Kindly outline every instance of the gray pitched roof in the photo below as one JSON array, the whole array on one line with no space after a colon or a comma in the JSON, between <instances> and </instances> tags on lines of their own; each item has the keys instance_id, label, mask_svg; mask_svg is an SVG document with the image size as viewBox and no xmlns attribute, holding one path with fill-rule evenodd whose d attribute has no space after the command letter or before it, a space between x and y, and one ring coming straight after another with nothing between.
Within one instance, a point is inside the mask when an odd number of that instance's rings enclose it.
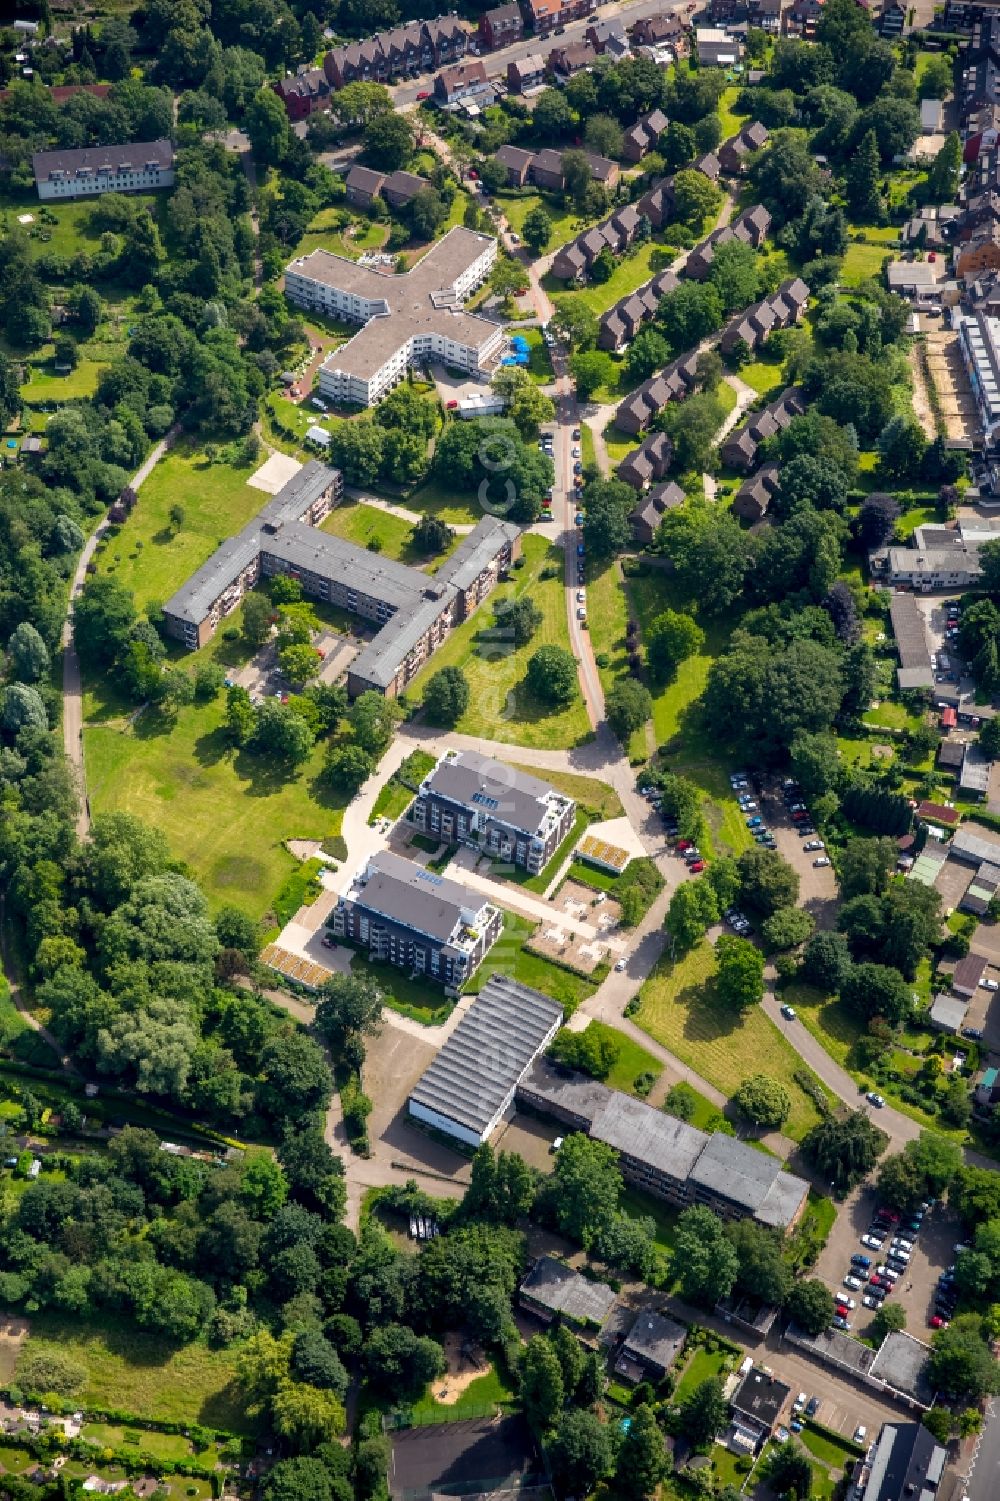
<instances>
[{"instance_id":1,"label":"gray pitched roof","mask_svg":"<svg viewBox=\"0 0 1000 1501\"><path fill-rule=\"evenodd\" d=\"M616 1300L615 1292L604 1283L594 1282L552 1257L543 1256L521 1284L521 1291L533 1300L554 1313L563 1313L578 1322L602 1325L607 1318Z\"/></svg>"},{"instance_id":2,"label":"gray pitched roof","mask_svg":"<svg viewBox=\"0 0 1000 1501\"><path fill-rule=\"evenodd\" d=\"M448 752L422 784L427 791L464 806L477 806L494 810L499 821L534 835L546 814L548 799L554 795L554 789L548 783L519 771L507 764L467 749Z\"/></svg>"},{"instance_id":3,"label":"gray pitched roof","mask_svg":"<svg viewBox=\"0 0 1000 1501\"><path fill-rule=\"evenodd\" d=\"M489 904L486 897L454 880L437 875L406 859L383 849L372 858L363 874L363 885L351 895L360 906L442 942L447 942L452 936L463 912L476 913Z\"/></svg>"},{"instance_id":4,"label":"gray pitched roof","mask_svg":"<svg viewBox=\"0 0 1000 1501\"><path fill-rule=\"evenodd\" d=\"M808 1191L805 1181L783 1171L779 1160L729 1136L720 1133L711 1137L690 1173L692 1181L750 1212L763 1223L784 1227L792 1220Z\"/></svg>"}]
</instances>

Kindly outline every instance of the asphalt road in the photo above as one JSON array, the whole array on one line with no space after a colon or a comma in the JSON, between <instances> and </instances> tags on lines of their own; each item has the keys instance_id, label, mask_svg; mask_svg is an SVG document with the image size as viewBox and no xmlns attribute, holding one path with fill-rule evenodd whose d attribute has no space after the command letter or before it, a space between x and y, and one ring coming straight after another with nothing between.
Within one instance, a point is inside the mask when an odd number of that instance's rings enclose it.
<instances>
[{"instance_id":1,"label":"asphalt road","mask_svg":"<svg viewBox=\"0 0 1000 1501\"><path fill-rule=\"evenodd\" d=\"M553 35L546 38L531 37L491 53L484 54L481 59L488 77L506 76L508 62L519 60L540 51L545 55L555 45L568 45L583 39L587 28L598 16L593 16L567 25L558 37ZM649 15L660 15L667 11L684 11L687 7L682 4L664 5L663 0L619 0L619 2L599 7L599 19L624 18L630 24ZM431 72L393 87L390 91L397 107L414 103L419 93L430 92L435 74Z\"/></svg>"}]
</instances>

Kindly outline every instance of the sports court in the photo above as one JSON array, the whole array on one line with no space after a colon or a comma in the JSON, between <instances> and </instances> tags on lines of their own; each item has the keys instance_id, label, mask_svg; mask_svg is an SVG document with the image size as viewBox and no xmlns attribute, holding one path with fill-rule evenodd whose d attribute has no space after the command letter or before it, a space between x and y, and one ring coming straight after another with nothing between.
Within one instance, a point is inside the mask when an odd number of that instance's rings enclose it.
<instances>
[{"instance_id":1,"label":"sports court","mask_svg":"<svg viewBox=\"0 0 1000 1501\"><path fill-rule=\"evenodd\" d=\"M399 1501L421 1501L432 1494L464 1497L521 1491L547 1485L526 1421L518 1415L433 1423L392 1433L389 1484L391 1495Z\"/></svg>"}]
</instances>

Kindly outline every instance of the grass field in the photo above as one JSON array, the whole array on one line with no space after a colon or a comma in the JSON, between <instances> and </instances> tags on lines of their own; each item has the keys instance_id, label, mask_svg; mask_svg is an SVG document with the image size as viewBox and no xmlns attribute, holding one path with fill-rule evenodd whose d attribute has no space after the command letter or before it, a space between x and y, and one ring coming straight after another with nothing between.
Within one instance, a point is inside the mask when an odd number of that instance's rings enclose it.
<instances>
[{"instance_id":1,"label":"grass field","mask_svg":"<svg viewBox=\"0 0 1000 1501\"><path fill-rule=\"evenodd\" d=\"M527 919L505 910L503 932L465 988L472 993L479 993L493 973L507 975L549 996L571 1011L593 994L597 987L596 982L584 976L568 971L540 956L527 951L524 946L536 926Z\"/></svg>"},{"instance_id":2,"label":"grass field","mask_svg":"<svg viewBox=\"0 0 1000 1501\"><path fill-rule=\"evenodd\" d=\"M562 578L564 563L562 551L539 536L525 535L523 541L524 567L512 573L510 581L498 587L487 604L453 634L418 675L407 696L418 701L430 676L445 666L459 665L467 676L471 692L469 708L455 727L459 732L528 747L569 748L589 739L591 732L584 704L578 694L565 709L551 709L531 696L524 681L528 660L541 645L553 644L570 649ZM518 648L493 626L493 608L501 599L528 593L543 613L543 621L530 642ZM555 576L543 580L540 575L548 566L557 569Z\"/></svg>"},{"instance_id":3,"label":"grass field","mask_svg":"<svg viewBox=\"0 0 1000 1501\"><path fill-rule=\"evenodd\" d=\"M207 705L184 708L172 722L151 708L130 727L123 719L85 726L84 743L88 789L93 813L128 810L165 833L173 854L188 864L213 907L232 902L260 918L295 862L282 844L287 838L326 839L340 833L345 798L325 785L320 777L326 749L317 744L304 766L290 778L258 757L230 748L224 732L225 700L221 695Z\"/></svg>"},{"instance_id":4,"label":"grass field","mask_svg":"<svg viewBox=\"0 0 1000 1501\"><path fill-rule=\"evenodd\" d=\"M734 105L741 89L741 85L731 85L725 89L719 99L717 108L721 123L723 140L737 133L747 121L747 116L735 113Z\"/></svg>"},{"instance_id":5,"label":"grass field","mask_svg":"<svg viewBox=\"0 0 1000 1501\"><path fill-rule=\"evenodd\" d=\"M587 585L588 623L603 690L606 695L614 686L618 678L628 670L628 655L626 649L626 634L628 618L628 609L621 581L620 565L616 559L593 565Z\"/></svg>"},{"instance_id":6,"label":"grass field","mask_svg":"<svg viewBox=\"0 0 1000 1501\"><path fill-rule=\"evenodd\" d=\"M16 228L18 215L31 214L34 222L23 227L27 235L30 254L35 258L52 252L69 258L82 250L92 254L99 249L100 232L90 228L90 220L95 207L92 201L57 203L41 205L34 190L23 192L3 191L0 195L0 231L5 233ZM144 204L156 213L156 198L151 195L129 195L133 205ZM44 223L40 217L43 209L54 217L56 223Z\"/></svg>"},{"instance_id":7,"label":"grass field","mask_svg":"<svg viewBox=\"0 0 1000 1501\"><path fill-rule=\"evenodd\" d=\"M634 253L619 260L616 269L607 282L600 284L586 284L572 292L572 296L586 304L598 316L620 299L638 288L654 274L654 259L668 261L669 257L662 246L650 241L638 247ZM557 295L567 290L562 282L548 274L543 279L543 285L553 294Z\"/></svg>"},{"instance_id":8,"label":"grass field","mask_svg":"<svg viewBox=\"0 0 1000 1501\"><path fill-rule=\"evenodd\" d=\"M83 1406L127 1410L142 1418L201 1424L243 1434L253 1434L257 1427L246 1411L246 1398L235 1382L235 1351L194 1344L177 1349L111 1315L103 1316L100 1328L42 1312L31 1316L31 1331L21 1353L39 1353L72 1359L88 1369L88 1382L79 1395Z\"/></svg>"},{"instance_id":9,"label":"grass field","mask_svg":"<svg viewBox=\"0 0 1000 1501\"><path fill-rule=\"evenodd\" d=\"M52 346L45 346L39 357L33 357L28 363L29 379L21 389L22 399L29 405L57 403L86 399L93 396L102 372L106 367L107 361L97 362L83 355L75 369L65 374L56 373L52 360Z\"/></svg>"},{"instance_id":10,"label":"grass field","mask_svg":"<svg viewBox=\"0 0 1000 1501\"><path fill-rule=\"evenodd\" d=\"M721 1351L708 1351L703 1348L696 1348L690 1357L677 1383L674 1394L674 1400L679 1401L705 1380L719 1375L726 1370L731 1358Z\"/></svg>"},{"instance_id":11,"label":"grass field","mask_svg":"<svg viewBox=\"0 0 1000 1501\"><path fill-rule=\"evenodd\" d=\"M181 440L157 465L139 492L139 500L131 516L99 555L98 572L111 573L122 584L133 591L140 609L151 600L164 601L206 560L220 543L234 534L261 509L268 496L246 483L258 464L240 468L220 461L210 464L202 450L190 440ZM180 504L184 511L184 522L175 533L168 515L173 504Z\"/></svg>"},{"instance_id":12,"label":"grass field","mask_svg":"<svg viewBox=\"0 0 1000 1501\"><path fill-rule=\"evenodd\" d=\"M552 233L547 250L554 250L573 237L586 223L572 207L566 208L558 198L536 192L525 193L502 190L495 195L495 200L513 231L521 235L526 215L535 207L540 205L544 207L552 222Z\"/></svg>"},{"instance_id":13,"label":"grass field","mask_svg":"<svg viewBox=\"0 0 1000 1501\"><path fill-rule=\"evenodd\" d=\"M761 395L769 393L782 385L782 361L763 358L740 368L737 376Z\"/></svg>"},{"instance_id":14,"label":"grass field","mask_svg":"<svg viewBox=\"0 0 1000 1501\"><path fill-rule=\"evenodd\" d=\"M347 498L322 521L321 529L367 548L374 540L378 545L370 549L387 557L415 567L426 567L428 572L434 572L459 544L461 537L455 534L445 551L430 557L416 549L411 540L413 523L362 501Z\"/></svg>"},{"instance_id":15,"label":"grass field","mask_svg":"<svg viewBox=\"0 0 1000 1501\"><path fill-rule=\"evenodd\" d=\"M618 1050L618 1057L608 1076L602 1081L610 1088L632 1094L636 1093L634 1086L636 1079L644 1073L651 1074L658 1079L662 1071L662 1064L640 1044L608 1024L592 1019L587 1028L588 1032L596 1032L614 1043Z\"/></svg>"},{"instance_id":16,"label":"grass field","mask_svg":"<svg viewBox=\"0 0 1000 1501\"><path fill-rule=\"evenodd\" d=\"M603 436L610 463L614 470L626 456L639 446L639 439L622 431L612 422L605 427Z\"/></svg>"},{"instance_id":17,"label":"grass field","mask_svg":"<svg viewBox=\"0 0 1000 1501\"><path fill-rule=\"evenodd\" d=\"M164 1433L154 1430L136 1430L108 1424L94 1422L85 1424L80 1435L101 1448L132 1448L136 1453L141 1452L172 1461L191 1461L195 1456L191 1442L181 1434ZM203 1453L198 1459L199 1463L212 1464L213 1453ZM137 1434L139 1438L129 1438L129 1434Z\"/></svg>"},{"instance_id":18,"label":"grass field","mask_svg":"<svg viewBox=\"0 0 1000 1501\"><path fill-rule=\"evenodd\" d=\"M879 275L884 258L892 253L899 240L898 230L891 226L884 228L865 227L861 232L866 236L864 241L850 241L841 270L841 282L846 286L855 286L868 279Z\"/></svg>"},{"instance_id":19,"label":"grass field","mask_svg":"<svg viewBox=\"0 0 1000 1501\"><path fill-rule=\"evenodd\" d=\"M465 499L431 479L404 495L392 494L378 487L373 487L375 494L382 494L416 512L434 514L449 524L477 523L483 519L483 513L474 498Z\"/></svg>"},{"instance_id":20,"label":"grass field","mask_svg":"<svg viewBox=\"0 0 1000 1501\"><path fill-rule=\"evenodd\" d=\"M513 1389L506 1384L494 1367L488 1373L471 1382L455 1402L446 1404L437 1401L433 1395L434 1387L439 1383L431 1382L423 1397L413 1405L414 1421L457 1421L469 1417L482 1417L483 1409L491 1405L498 1406L512 1403L516 1397Z\"/></svg>"},{"instance_id":21,"label":"grass field","mask_svg":"<svg viewBox=\"0 0 1000 1501\"><path fill-rule=\"evenodd\" d=\"M388 237L390 226L386 223L376 223L361 215L343 230L337 226L344 213L343 207L321 209L310 222L294 251L294 256L306 255L317 249L325 249L337 255L355 259L364 251L381 249Z\"/></svg>"},{"instance_id":22,"label":"grass field","mask_svg":"<svg viewBox=\"0 0 1000 1501\"><path fill-rule=\"evenodd\" d=\"M717 998L712 984L716 962L711 947L704 941L675 964L663 962L653 973L640 992L641 1008L635 1020L644 1030L727 1096L731 1096L750 1070L762 1072L783 1082L792 1099L792 1112L783 1130L798 1140L820 1119L814 1105L792 1076L803 1067L796 1052L757 1006L736 1017Z\"/></svg>"},{"instance_id":23,"label":"grass field","mask_svg":"<svg viewBox=\"0 0 1000 1501\"><path fill-rule=\"evenodd\" d=\"M545 781L599 815L600 819L613 819L621 816L623 809L618 795L612 787L592 777L559 771L545 770L543 775ZM538 767L510 760L510 764L519 770L533 776L539 775Z\"/></svg>"},{"instance_id":24,"label":"grass field","mask_svg":"<svg viewBox=\"0 0 1000 1501\"><path fill-rule=\"evenodd\" d=\"M621 1195L619 1203L622 1211L634 1217L652 1219L655 1225L654 1244L668 1255L673 1253L675 1242L676 1226L680 1211L670 1207L662 1200L634 1187L626 1186Z\"/></svg>"}]
</instances>

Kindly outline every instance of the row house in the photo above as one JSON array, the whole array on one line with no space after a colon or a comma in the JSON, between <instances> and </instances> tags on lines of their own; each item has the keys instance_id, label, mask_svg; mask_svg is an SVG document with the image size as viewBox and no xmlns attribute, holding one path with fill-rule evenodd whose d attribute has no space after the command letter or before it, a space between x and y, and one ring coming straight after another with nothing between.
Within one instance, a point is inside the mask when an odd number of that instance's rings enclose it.
<instances>
[{"instance_id":1,"label":"row house","mask_svg":"<svg viewBox=\"0 0 1000 1501\"><path fill-rule=\"evenodd\" d=\"M653 318L662 298L677 289L680 281L669 267L631 294L625 297L602 315L597 342L599 348L617 353L630 343L643 324Z\"/></svg>"},{"instance_id":2,"label":"row house","mask_svg":"<svg viewBox=\"0 0 1000 1501\"><path fill-rule=\"evenodd\" d=\"M754 466L760 445L786 429L794 417L804 415L806 405L802 391L797 387L790 387L759 411L750 414L744 422L730 434L720 448L720 455L727 466L748 471Z\"/></svg>"},{"instance_id":3,"label":"row house","mask_svg":"<svg viewBox=\"0 0 1000 1501\"><path fill-rule=\"evenodd\" d=\"M745 169L748 157L765 146L769 138L769 131L760 121L753 121L746 124L739 132L722 143L717 150L717 156L723 172L729 175L740 175Z\"/></svg>"},{"instance_id":4,"label":"row house","mask_svg":"<svg viewBox=\"0 0 1000 1501\"><path fill-rule=\"evenodd\" d=\"M581 71L592 68L597 59L597 53L587 40L555 47L549 53L547 64L548 72L562 78L569 78Z\"/></svg>"},{"instance_id":5,"label":"row house","mask_svg":"<svg viewBox=\"0 0 1000 1501\"><path fill-rule=\"evenodd\" d=\"M520 188L527 185L535 153L514 146L504 145L494 153L494 158L507 170L507 187Z\"/></svg>"},{"instance_id":6,"label":"row house","mask_svg":"<svg viewBox=\"0 0 1000 1501\"><path fill-rule=\"evenodd\" d=\"M704 175L712 182L717 182L721 174L721 165L717 156L712 152L708 152L690 163L690 170L700 171Z\"/></svg>"},{"instance_id":7,"label":"row house","mask_svg":"<svg viewBox=\"0 0 1000 1501\"><path fill-rule=\"evenodd\" d=\"M590 16L596 8L596 0L524 0L524 10L527 21L536 36L542 37L550 34L558 27Z\"/></svg>"},{"instance_id":8,"label":"row house","mask_svg":"<svg viewBox=\"0 0 1000 1501\"><path fill-rule=\"evenodd\" d=\"M771 501L780 487L780 466L775 463L767 463L742 483L733 500L731 508L735 515L752 523L759 523L767 514Z\"/></svg>"},{"instance_id":9,"label":"row house","mask_svg":"<svg viewBox=\"0 0 1000 1501\"><path fill-rule=\"evenodd\" d=\"M470 29L454 15L426 21L413 21L362 41L350 43L327 52L323 65L326 78L338 90L350 82L384 82L451 64L463 58L468 48Z\"/></svg>"},{"instance_id":10,"label":"row house","mask_svg":"<svg viewBox=\"0 0 1000 1501\"><path fill-rule=\"evenodd\" d=\"M624 431L633 434L641 433L662 409L672 401L683 400L692 390L696 382L697 352L693 352L673 362L648 380L620 403L616 413L615 424Z\"/></svg>"},{"instance_id":11,"label":"row house","mask_svg":"<svg viewBox=\"0 0 1000 1501\"><path fill-rule=\"evenodd\" d=\"M731 223L713 231L708 237L690 252L685 263L685 274L695 280L703 280L708 274L714 259L714 251L719 246L735 239L757 250L764 243L771 221L771 216L763 205L759 204L744 210Z\"/></svg>"},{"instance_id":12,"label":"row house","mask_svg":"<svg viewBox=\"0 0 1000 1501\"><path fill-rule=\"evenodd\" d=\"M512 1L486 12L480 17L478 30L481 46L488 51L492 51L509 46L522 39L524 29L524 25L519 5Z\"/></svg>"},{"instance_id":13,"label":"row house","mask_svg":"<svg viewBox=\"0 0 1000 1501\"><path fill-rule=\"evenodd\" d=\"M668 118L661 109L656 108L626 131L623 138L622 156L628 161L637 163L650 151L657 147L660 135L666 130L669 123Z\"/></svg>"},{"instance_id":14,"label":"row house","mask_svg":"<svg viewBox=\"0 0 1000 1501\"><path fill-rule=\"evenodd\" d=\"M541 53L533 53L523 58L512 61L508 64L507 73L508 88L510 92L522 94L545 85L546 78L546 63Z\"/></svg>"},{"instance_id":15,"label":"row house","mask_svg":"<svg viewBox=\"0 0 1000 1501\"><path fill-rule=\"evenodd\" d=\"M808 301L809 289L800 277L788 279L780 285L777 291L731 319L723 331L720 342L723 354L730 354L741 340L752 350L765 343L772 329L792 327L800 321Z\"/></svg>"},{"instance_id":16,"label":"row house","mask_svg":"<svg viewBox=\"0 0 1000 1501\"><path fill-rule=\"evenodd\" d=\"M643 491L655 481L663 480L668 471L673 457L673 445L666 433L656 432L649 435L638 448L624 458L617 468L617 477L637 490Z\"/></svg>"},{"instance_id":17,"label":"row house","mask_svg":"<svg viewBox=\"0 0 1000 1501\"><path fill-rule=\"evenodd\" d=\"M710 0L709 15L713 24L740 24L746 22L749 26L761 29L774 34L780 31L782 6L781 0Z\"/></svg>"},{"instance_id":18,"label":"row house","mask_svg":"<svg viewBox=\"0 0 1000 1501\"><path fill-rule=\"evenodd\" d=\"M354 163L345 178L345 198L352 206L368 209L380 192L385 181L385 174Z\"/></svg>"},{"instance_id":19,"label":"row house","mask_svg":"<svg viewBox=\"0 0 1000 1501\"><path fill-rule=\"evenodd\" d=\"M329 81L322 67L303 70L274 84L274 90L282 101L289 120L295 122L306 118L315 111L326 108L331 90Z\"/></svg>"},{"instance_id":20,"label":"row house","mask_svg":"<svg viewBox=\"0 0 1000 1501\"><path fill-rule=\"evenodd\" d=\"M666 481L655 486L643 496L628 517L633 539L639 546L646 546L653 542L665 513L682 505L687 501L685 491L674 481Z\"/></svg>"},{"instance_id":21,"label":"row house","mask_svg":"<svg viewBox=\"0 0 1000 1501\"><path fill-rule=\"evenodd\" d=\"M557 253L552 262L552 274L567 281L578 280L587 272L601 253L606 249L620 255L633 241L642 220L636 205L626 205L598 226L583 233Z\"/></svg>"},{"instance_id":22,"label":"row house","mask_svg":"<svg viewBox=\"0 0 1000 1501\"><path fill-rule=\"evenodd\" d=\"M562 165L564 152L547 148L535 155L532 167L532 179L538 187L556 192L563 191L565 182ZM612 160L593 153L584 152L594 180L611 191L616 186L620 177L620 166Z\"/></svg>"},{"instance_id":23,"label":"row house","mask_svg":"<svg viewBox=\"0 0 1000 1501\"><path fill-rule=\"evenodd\" d=\"M599 20L588 27L586 33L587 40L598 55L607 55L616 60L629 56L630 50L624 26L620 20Z\"/></svg>"},{"instance_id":24,"label":"row house","mask_svg":"<svg viewBox=\"0 0 1000 1501\"><path fill-rule=\"evenodd\" d=\"M641 18L631 27L630 34L633 46L640 46L658 47L666 45L676 46L683 41L686 35L684 25L675 13L661 13Z\"/></svg>"}]
</instances>

